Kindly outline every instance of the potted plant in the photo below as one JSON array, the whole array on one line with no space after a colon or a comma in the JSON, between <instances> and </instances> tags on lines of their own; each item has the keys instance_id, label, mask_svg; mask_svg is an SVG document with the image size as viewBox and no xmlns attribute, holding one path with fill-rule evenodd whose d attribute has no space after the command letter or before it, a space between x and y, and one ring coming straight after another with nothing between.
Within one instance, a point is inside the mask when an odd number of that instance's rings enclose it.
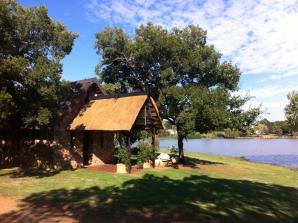
<instances>
[{"instance_id":1,"label":"potted plant","mask_svg":"<svg viewBox=\"0 0 298 223\"><path fill-rule=\"evenodd\" d=\"M137 156L137 163L140 169L141 168L150 168L152 164L151 160L153 155L152 152L150 145L146 142L142 140L142 141L139 142L139 150Z\"/></svg>"},{"instance_id":2,"label":"potted plant","mask_svg":"<svg viewBox=\"0 0 298 223\"><path fill-rule=\"evenodd\" d=\"M120 147L118 150L118 158L117 169L117 173L129 173L131 169L131 166L129 153L127 149L125 148Z\"/></svg>"}]
</instances>

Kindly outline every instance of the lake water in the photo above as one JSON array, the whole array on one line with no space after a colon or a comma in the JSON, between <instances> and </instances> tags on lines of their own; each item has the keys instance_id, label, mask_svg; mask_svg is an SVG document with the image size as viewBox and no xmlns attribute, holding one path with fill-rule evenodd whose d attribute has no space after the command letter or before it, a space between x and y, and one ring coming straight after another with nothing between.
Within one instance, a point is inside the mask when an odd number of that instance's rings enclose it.
<instances>
[{"instance_id":1,"label":"lake water","mask_svg":"<svg viewBox=\"0 0 298 223\"><path fill-rule=\"evenodd\" d=\"M184 147L185 151L196 152L219 155L238 157L242 156L251 161L258 162L267 163L285 166L294 167L298 167L298 139L190 139L184 142ZM177 139L160 139L160 148L170 148L174 145L177 149Z\"/></svg>"}]
</instances>

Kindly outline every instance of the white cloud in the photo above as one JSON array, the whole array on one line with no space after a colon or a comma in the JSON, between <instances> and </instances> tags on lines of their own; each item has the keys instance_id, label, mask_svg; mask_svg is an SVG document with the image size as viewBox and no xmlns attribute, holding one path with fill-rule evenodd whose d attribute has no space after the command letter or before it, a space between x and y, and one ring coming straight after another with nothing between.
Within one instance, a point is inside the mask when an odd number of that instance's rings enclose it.
<instances>
[{"instance_id":1,"label":"white cloud","mask_svg":"<svg viewBox=\"0 0 298 223\"><path fill-rule=\"evenodd\" d=\"M243 74L248 75L256 75L263 78L259 79L256 83L263 83L297 75L298 75L298 0L264 0L260 1L256 0L146 0L89 0L86 7L88 16L91 22L104 21L113 25L125 25L132 28L136 26L147 22L151 22L162 25L169 29L174 26L184 27L189 24L197 24L208 31L208 41L216 47L224 56L224 58L230 59L239 66ZM293 87L273 86L269 86L261 89L252 89L250 94L256 96L258 101L270 99L277 95L283 95L284 99L286 94ZM268 104L268 106L273 106L273 104ZM265 73L268 77L264 78Z\"/></svg>"},{"instance_id":2,"label":"white cloud","mask_svg":"<svg viewBox=\"0 0 298 223\"><path fill-rule=\"evenodd\" d=\"M240 91L234 93L234 95L239 95L243 96L248 95L254 97L244 106L244 110L250 107L258 107L260 104L262 109L265 113L262 115L272 121L279 120L281 120L285 118L284 113L284 109L286 105L288 102L288 100L286 96L290 91L297 90L297 87L294 85L289 86L277 85L270 85L272 86L268 86L257 88L255 88L251 90L238 90Z\"/></svg>"},{"instance_id":3,"label":"white cloud","mask_svg":"<svg viewBox=\"0 0 298 223\"><path fill-rule=\"evenodd\" d=\"M284 109L287 104L287 100L283 101L270 102L266 101L260 102L259 100L255 99L252 100L244 106L244 109L248 109L250 107L257 107L261 105L261 109L263 113L262 112L261 118L266 118L270 120L270 121L283 120L285 119Z\"/></svg>"},{"instance_id":4,"label":"white cloud","mask_svg":"<svg viewBox=\"0 0 298 223\"><path fill-rule=\"evenodd\" d=\"M273 99L279 97L286 97L286 95L290 92L294 90L297 90L297 86L295 85L290 86L276 85L270 85L272 86L268 86L256 88L249 90L242 89L237 92L234 93L236 96L237 94L243 96L248 95L253 97L257 99L261 103L269 99Z\"/></svg>"},{"instance_id":5,"label":"white cloud","mask_svg":"<svg viewBox=\"0 0 298 223\"><path fill-rule=\"evenodd\" d=\"M267 81L276 80L277 80L290 77L297 76L298 76L298 70L293 70L286 73L278 74L273 74L266 78L261 79L257 80L257 83L263 83Z\"/></svg>"},{"instance_id":6,"label":"white cloud","mask_svg":"<svg viewBox=\"0 0 298 223\"><path fill-rule=\"evenodd\" d=\"M298 19L298 0L292 0L288 1L280 0L270 0L260 1L252 0L248 1L244 0L227 0L229 1L217 0L200 1L190 0L151 0L147 1L143 0L114 0L110 1L106 0L89 0L87 7L88 18L94 22L104 20L112 25L122 24L134 26L151 21L156 24L160 24L168 28L175 26L183 27L189 24L198 24L208 31L208 36L209 42L215 45L217 49L221 52L228 58L237 63L244 74L251 74L272 73L278 76L284 76L292 70L298 70L298 31L297 27Z\"/></svg>"},{"instance_id":7,"label":"white cloud","mask_svg":"<svg viewBox=\"0 0 298 223\"><path fill-rule=\"evenodd\" d=\"M291 91L296 89L296 86L290 87L285 87L281 85L274 85L272 86L268 86L251 90L250 93L253 97L254 96L259 99L263 99L270 98L277 95L284 95Z\"/></svg>"}]
</instances>

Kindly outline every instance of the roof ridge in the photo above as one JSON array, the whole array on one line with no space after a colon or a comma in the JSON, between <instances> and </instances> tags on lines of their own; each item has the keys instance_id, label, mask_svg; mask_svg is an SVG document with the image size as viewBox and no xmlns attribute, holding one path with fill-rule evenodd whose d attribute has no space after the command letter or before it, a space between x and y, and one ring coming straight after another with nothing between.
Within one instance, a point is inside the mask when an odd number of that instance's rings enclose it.
<instances>
[{"instance_id":1,"label":"roof ridge","mask_svg":"<svg viewBox=\"0 0 298 223\"><path fill-rule=\"evenodd\" d=\"M108 99L116 98L120 98L134 96L147 96L149 95L145 92L133 92L129 93L123 93L119 94L105 95L100 95L93 98L92 100Z\"/></svg>"},{"instance_id":2,"label":"roof ridge","mask_svg":"<svg viewBox=\"0 0 298 223\"><path fill-rule=\"evenodd\" d=\"M70 82L73 83L85 82L90 81L95 81L100 82L98 81L100 80L95 77L89 77L91 78L86 78L78 80L72 81Z\"/></svg>"}]
</instances>

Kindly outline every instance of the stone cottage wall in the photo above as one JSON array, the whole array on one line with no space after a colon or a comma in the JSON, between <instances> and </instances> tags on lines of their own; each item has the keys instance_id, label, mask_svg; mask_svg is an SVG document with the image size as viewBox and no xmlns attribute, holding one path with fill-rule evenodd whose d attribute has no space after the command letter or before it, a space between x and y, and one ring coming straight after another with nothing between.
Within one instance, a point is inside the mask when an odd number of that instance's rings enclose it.
<instances>
[{"instance_id":1,"label":"stone cottage wall","mask_svg":"<svg viewBox=\"0 0 298 223\"><path fill-rule=\"evenodd\" d=\"M55 168L59 168L63 169L68 168L78 168L83 166L83 149L84 135L84 131L76 131L72 133L72 146L71 143L71 136L69 131L55 131L55 139L56 147L54 151L54 162ZM89 150L89 165L96 165L101 164L113 162L115 150L114 141L114 132L90 131L88 132Z\"/></svg>"},{"instance_id":2,"label":"stone cottage wall","mask_svg":"<svg viewBox=\"0 0 298 223\"><path fill-rule=\"evenodd\" d=\"M115 149L114 140L114 134L113 132L93 131L91 132L90 133L90 140L91 138L90 145L90 152L91 152L90 156L91 160L90 161L90 165L92 165L108 163L112 162L114 158Z\"/></svg>"},{"instance_id":3,"label":"stone cottage wall","mask_svg":"<svg viewBox=\"0 0 298 223\"><path fill-rule=\"evenodd\" d=\"M49 130L6 130L4 133L0 134L0 168L5 168L9 167L18 166L28 169L49 169L53 168L53 132Z\"/></svg>"},{"instance_id":4,"label":"stone cottage wall","mask_svg":"<svg viewBox=\"0 0 298 223\"><path fill-rule=\"evenodd\" d=\"M33 141L31 135L21 134L23 136L19 140L19 149L17 149L15 143L12 142L17 141L11 137L0 137L0 168L15 166L19 166L25 169L41 169L45 170L54 169L58 170L65 169L75 169L83 166L83 153L84 131L76 131L71 133L70 131L60 130L56 129L54 132L50 132L53 136L53 138L47 136L50 133L36 134ZM113 161L115 149L114 142L114 133L110 132L90 131L88 139L89 143L89 164L94 165L98 164L109 163Z\"/></svg>"},{"instance_id":5,"label":"stone cottage wall","mask_svg":"<svg viewBox=\"0 0 298 223\"><path fill-rule=\"evenodd\" d=\"M0 138L0 168L4 168L11 167L16 165L19 159L19 152L16 147L13 143L11 139L4 138Z\"/></svg>"},{"instance_id":6,"label":"stone cottage wall","mask_svg":"<svg viewBox=\"0 0 298 223\"><path fill-rule=\"evenodd\" d=\"M55 169L68 169L70 168L75 169L80 167L83 166L83 134L80 132L73 132L71 136L71 132L67 131L60 130L56 130L55 133L53 147L54 147L53 152L53 160ZM71 139L72 136L72 140ZM72 145L71 144L72 141Z\"/></svg>"}]
</instances>

